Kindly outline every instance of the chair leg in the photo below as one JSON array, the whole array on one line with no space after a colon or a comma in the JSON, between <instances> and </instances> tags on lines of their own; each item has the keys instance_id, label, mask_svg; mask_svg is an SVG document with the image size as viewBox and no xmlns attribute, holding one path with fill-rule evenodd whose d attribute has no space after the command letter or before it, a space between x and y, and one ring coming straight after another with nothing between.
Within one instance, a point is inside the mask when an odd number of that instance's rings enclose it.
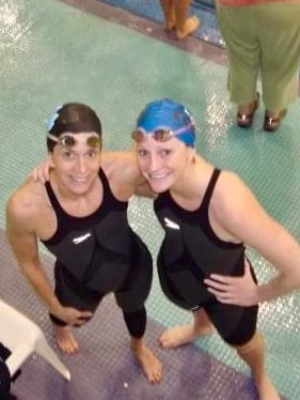
<instances>
[{"instance_id":1,"label":"chair leg","mask_svg":"<svg viewBox=\"0 0 300 400\"><path fill-rule=\"evenodd\" d=\"M55 353L49 345L46 340L44 336L39 336L37 339L34 350L42 357L52 365L66 380L70 381L71 377L71 373L70 372Z\"/></svg>"},{"instance_id":2,"label":"chair leg","mask_svg":"<svg viewBox=\"0 0 300 400\"><path fill-rule=\"evenodd\" d=\"M21 344L6 360L5 362L9 370L11 376L13 376L20 367L32 353L33 351L32 347L27 345L28 344Z\"/></svg>"}]
</instances>

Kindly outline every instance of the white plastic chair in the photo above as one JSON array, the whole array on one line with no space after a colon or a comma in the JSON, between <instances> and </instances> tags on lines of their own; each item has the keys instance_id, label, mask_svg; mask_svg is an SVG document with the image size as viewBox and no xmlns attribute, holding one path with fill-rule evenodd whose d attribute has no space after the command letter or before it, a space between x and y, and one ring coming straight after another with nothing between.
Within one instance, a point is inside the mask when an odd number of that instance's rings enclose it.
<instances>
[{"instance_id":1,"label":"white plastic chair","mask_svg":"<svg viewBox=\"0 0 300 400\"><path fill-rule=\"evenodd\" d=\"M34 322L11 306L4 302L0 298L0 340L5 346L9 348L12 353L7 359L6 363L12 377L29 356L35 352L51 364L68 382L71 378L70 372L61 361L49 345L43 332Z\"/></svg>"}]
</instances>

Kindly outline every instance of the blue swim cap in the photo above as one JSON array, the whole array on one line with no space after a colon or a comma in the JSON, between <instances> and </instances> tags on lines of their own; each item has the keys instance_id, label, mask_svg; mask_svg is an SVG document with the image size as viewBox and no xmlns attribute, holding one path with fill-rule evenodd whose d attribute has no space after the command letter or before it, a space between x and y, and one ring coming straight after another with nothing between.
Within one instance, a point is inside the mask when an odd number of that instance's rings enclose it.
<instances>
[{"instance_id":1,"label":"blue swim cap","mask_svg":"<svg viewBox=\"0 0 300 400\"><path fill-rule=\"evenodd\" d=\"M171 99L165 98L166 99L156 100L147 104L144 110L142 111L137 120L137 128L143 128L145 131L150 133L158 128L163 128L161 127L169 128L174 131L187 126L187 130L175 136L187 145L193 147L195 140L195 128L193 119L190 113L185 106Z\"/></svg>"}]
</instances>

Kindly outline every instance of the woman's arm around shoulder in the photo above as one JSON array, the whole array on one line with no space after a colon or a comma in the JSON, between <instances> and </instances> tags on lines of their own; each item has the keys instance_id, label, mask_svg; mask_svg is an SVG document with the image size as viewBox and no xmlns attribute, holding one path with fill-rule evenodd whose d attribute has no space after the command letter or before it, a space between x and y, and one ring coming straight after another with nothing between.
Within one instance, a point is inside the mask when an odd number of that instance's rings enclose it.
<instances>
[{"instance_id":1,"label":"woman's arm around shoulder","mask_svg":"<svg viewBox=\"0 0 300 400\"><path fill-rule=\"evenodd\" d=\"M125 151L117 151L103 152L102 161L102 166L105 172L112 180L116 184L118 188L125 188L126 193L131 197L134 193L139 196L144 196L153 198L154 194L153 192L144 178L141 174L138 166L136 156L134 152L130 150Z\"/></svg>"}]
</instances>

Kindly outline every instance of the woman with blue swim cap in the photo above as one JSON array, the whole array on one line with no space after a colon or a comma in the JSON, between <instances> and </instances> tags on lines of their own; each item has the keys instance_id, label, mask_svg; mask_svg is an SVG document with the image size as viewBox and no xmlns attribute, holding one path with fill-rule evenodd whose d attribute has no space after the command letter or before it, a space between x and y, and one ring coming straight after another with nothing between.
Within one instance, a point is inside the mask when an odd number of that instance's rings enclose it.
<instances>
[{"instance_id":1,"label":"woman with blue swim cap","mask_svg":"<svg viewBox=\"0 0 300 400\"><path fill-rule=\"evenodd\" d=\"M149 103L137 118L137 125L132 135L136 143L137 160L142 174L157 196L154 202L154 209L165 234L158 256L158 272L162 288L167 297L178 306L192 311L194 320L191 325L177 326L166 330L159 339L163 348L173 348L189 342L210 331L212 324L224 340L236 350L238 354L250 367L260 400L280 400L279 395L267 376L264 366L264 346L262 336L256 329L258 304L285 294L300 286L300 247L293 237L267 214L246 185L233 172L217 169L196 153L194 148L195 134L195 124L189 111L181 104L169 99L163 99ZM245 255L245 244L253 247L275 266L278 274L267 283L257 284L254 272L250 262Z\"/></svg>"}]
</instances>

